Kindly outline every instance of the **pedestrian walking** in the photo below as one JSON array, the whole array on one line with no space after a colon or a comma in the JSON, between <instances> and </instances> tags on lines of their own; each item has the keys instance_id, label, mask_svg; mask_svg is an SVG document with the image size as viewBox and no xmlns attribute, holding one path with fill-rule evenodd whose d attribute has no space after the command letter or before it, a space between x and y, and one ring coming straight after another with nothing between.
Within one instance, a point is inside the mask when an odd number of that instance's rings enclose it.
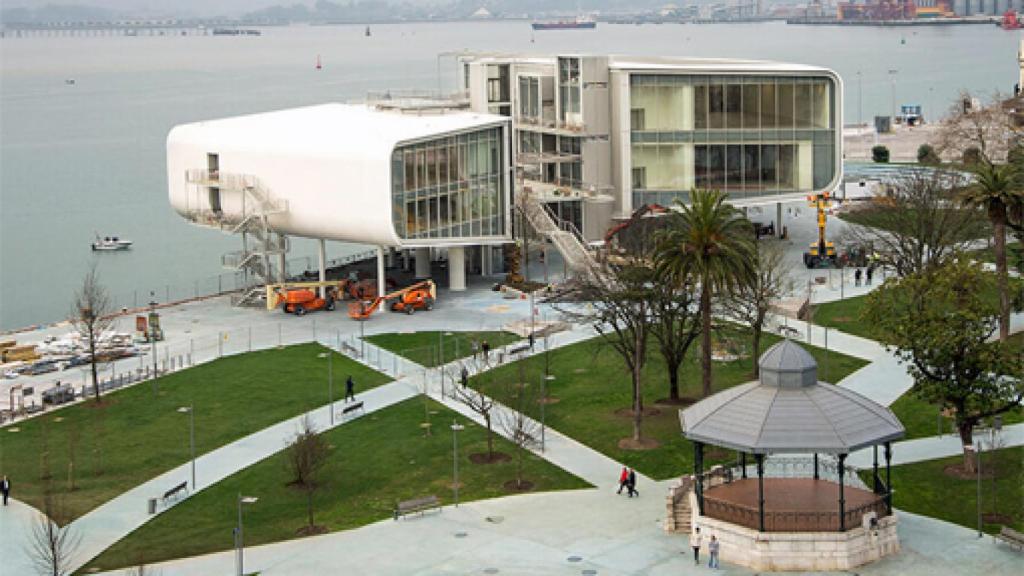
<instances>
[{"instance_id":1,"label":"pedestrian walking","mask_svg":"<svg viewBox=\"0 0 1024 576\"><path fill-rule=\"evenodd\" d=\"M626 487L628 483L629 477L628 471L626 467L623 467L619 478L619 487L616 494L621 494L622 489Z\"/></svg>"},{"instance_id":2,"label":"pedestrian walking","mask_svg":"<svg viewBox=\"0 0 1024 576\"><path fill-rule=\"evenodd\" d=\"M636 489L636 477L635 470L629 469L627 482L628 496L631 497L635 496L639 497L639 493Z\"/></svg>"},{"instance_id":3,"label":"pedestrian walking","mask_svg":"<svg viewBox=\"0 0 1024 576\"><path fill-rule=\"evenodd\" d=\"M354 388L354 383L353 379L351 375L349 375L346 381L346 389L344 401L347 403L350 398L353 402L355 401Z\"/></svg>"},{"instance_id":4,"label":"pedestrian walking","mask_svg":"<svg viewBox=\"0 0 1024 576\"><path fill-rule=\"evenodd\" d=\"M475 361L477 358L479 349L478 348L478 344L476 340L471 340L471 344L472 356Z\"/></svg>"},{"instance_id":5,"label":"pedestrian walking","mask_svg":"<svg viewBox=\"0 0 1024 576\"><path fill-rule=\"evenodd\" d=\"M698 525L690 535L690 545L693 550L694 560L694 565L699 565L699 556L702 543L702 536Z\"/></svg>"},{"instance_id":6,"label":"pedestrian walking","mask_svg":"<svg viewBox=\"0 0 1024 576\"><path fill-rule=\"evenodd\" d=\"M532 351L534 347L535 339L534 333L531 331L528 336L528 342L530 350Z\"/></svg>"},{"instance_id":7,"label":"pedestrian walking","mask_svg":"<svg viewBox=\"0 0 1024 576\"><path fill-rule=\"evenodd\" d=\"M720 543L714 534L712 534L708 545L710 558L708 567L714 569L719 569L719 547Z\"/></svg>"},{"instance_id":8,"label":"pedestrian walking","mask_svg":"<svg viewBox=\"0 0 1024 576\"><path fill-rule=\"evenodd\" d=\"M462 387L466 388L468 384L468 379L469 375L468 370L464 365L461 369L460 379Z\"/></svg>"},{"instance_id":9,"label":"pedestrian walking","mask_svg":"<svg viewBox=\"0 0 1024 576\"><path fill-rule=\"evenodd\" d=\"M872 283L873 272L874 268L873 266L869 266L866 270L866 285L870 286Z\"/></svg>"},{"instance_id":10,"label":"pedestrian walking","mask_svg":"<svg viewBox=\"0 0 1024 576\"><path fill-rule=\"evenodd\" d=\"M481 348L484 358L485 362L489 362L489 354L491 346L487 340L483 340L481 344Z\"/></svg>"},{"instance_id":11,"label":"pedestrian walking","mask_svg":"<svg viewBox=\"0 0 1024 576\"><path fill-rule=\"evenodd\" d=\"M10 490L11 485L8 478L5 474L0 482L0 493L2 493L2 500L3 506L7 506Z\"/></svg>"},{"instance_id":12,"label":"pedestrian walking","mask_svg":"<svg viewBox=\"0 0 1024 576\"><path fill-rule=\"evenodd\" d=\"M854 275L855 279L855 286L859 286L861 285L862 275L862 270L859 268L857 268Z\"/></svg>"}]
</instances>

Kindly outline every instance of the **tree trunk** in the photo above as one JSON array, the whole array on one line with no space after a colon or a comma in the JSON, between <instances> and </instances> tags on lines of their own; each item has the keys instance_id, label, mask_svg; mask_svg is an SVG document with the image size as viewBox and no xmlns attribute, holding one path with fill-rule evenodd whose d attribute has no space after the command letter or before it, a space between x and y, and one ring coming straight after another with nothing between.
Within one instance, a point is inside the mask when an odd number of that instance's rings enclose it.
<instances>
[{"instance_id":1,"label":"tree trunk","mask_svg":"<svg viewBox=\"0 0 1024 576\"><path fill-rule=\"evenodd\" d=\"M488 432L487 437L488 461L493 461L493 433L492 429L490 413L489 412L484 414L484 417Z\"/></svg>"},{"instance_id":2,"label":"tree trunk","mask_svg":"<svg viewBox=\"0 0 1024 576\"><path fill-rule=\"evenodd\" d=\"M313 491L311 486L306 486L307 496L307 502L308 524L311 529L314 525L313 504Z\"/></svg>"},{"instance_id":3,"label":"tree trunk","mask_svg":"<svg viewBox=\"0 0 1024 576\"><path fill-rule=\"evenodd\" d=\"M669 378L670 393L669 396L670 400L677 401L680 399L679 392L679 364L674 362L667 362L667 366Z\"/></svg>"},{"instance_id":4,"label":"tree trunk","mask_svg":"<svg viewBox=\"0 0 1024 576\"><path fill-rule=\"evenodd\" d=\"M643 355L642 338L639 327L634 329L634 355L632 379L634 400L633 405L633 440L639 442L642 437L642 429L643 405L641 383L641 364Z\"/></svg>"},{"instance_id":5,"label":"tree trunk","mask_svg":"<svg viewBox=\"0 0 1024 576\"><path fill-rule=\"evenodd\" d=\"M989 209L989 216L992 222L994 240L993 244L997 274L997 282L999 294L999 341L1005 341L1009 335L1010 312L1009 299L1008 276L1006 245L1006 206L1002 202L994 201Z\"/></svg>"},{"instance_id":6,"label":"tree trunk","mask_svg":"<svg viewBox=\"0 0 1024 576\"><path fill-rule=\"evenodd\" d=\"M957 426L963 448L964 460L964 470L970 473L974 473L976 469L975 466L975 459L973 455L973 423L969 421L959 421Z\"/></svg>"},{"instance_id":7,"label":"tree trunk","mask_svg":"<svg viewBox=\"0 0 1024 576\"><path fill-rule=\"evenodd\" d=\"M755 324L752 328L752 348L753 368L752 372L755 379L759 378L760 343L762 335L762 326L759 324Z\"/></svg>"},{"instance_id":8,"label":"tree trunk","mask_svg":"<svg viewBox=\"0 0 1024 576\"><path fill-rule=\"evenodd\" d=\"M100 401L100 392L98 382L96 350L96 339L94 329L90 328L89 333L89 348L91 359L90 365L95 399L98 404Z\"/></svg>"},{"instance_id":9,"label":"tree trunk","mask_svg":"<svg viewBox=\"0 0 1024 576\"><path fill-rule=\"evenodd\" d=\"M711 296L709 287L706 281L702 283L700 308L701 310L702 334L702 343L701 347L702 357L702 397L708 397L712 392L711 379Z\"/></svg>"}]
</instances>

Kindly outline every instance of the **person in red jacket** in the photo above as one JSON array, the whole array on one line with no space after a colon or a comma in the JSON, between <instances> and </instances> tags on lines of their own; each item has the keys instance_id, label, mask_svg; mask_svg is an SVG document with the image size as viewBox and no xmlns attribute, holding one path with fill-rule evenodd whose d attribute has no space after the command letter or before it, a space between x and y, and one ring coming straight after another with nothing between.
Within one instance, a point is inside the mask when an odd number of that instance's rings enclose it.
<instances>
[{"instance_id":1,"label":"person in red jacket","mask_svg":"<svg viewBox=\"0 0 1024 576\"><path fill-rule=\"evenodd\" d=\"M629 474L627 468L623 467L620 475L619 482L619 486L617 494L621 494L622 489L625 488L628 482Z\"/></svg>"}]
</instances>

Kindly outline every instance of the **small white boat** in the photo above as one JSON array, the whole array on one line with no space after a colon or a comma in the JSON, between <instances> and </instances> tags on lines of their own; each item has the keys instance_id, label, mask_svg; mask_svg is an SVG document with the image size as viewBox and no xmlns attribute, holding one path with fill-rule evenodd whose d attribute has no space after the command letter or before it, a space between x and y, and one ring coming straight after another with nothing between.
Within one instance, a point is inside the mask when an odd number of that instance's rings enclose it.
<instances>
[{"instance_id":1,"label":"small white boat","mask_svg":"<svg viewBox=\"0 0 1024 576\"><path fill-rule=\"evenodd\" d=\"M130 249L133 243L131 240L123 239L116 236L109 236L101 238L97 234L96 239L92 244L92 251L116 251Z\"/></svg>"}]
</instances>

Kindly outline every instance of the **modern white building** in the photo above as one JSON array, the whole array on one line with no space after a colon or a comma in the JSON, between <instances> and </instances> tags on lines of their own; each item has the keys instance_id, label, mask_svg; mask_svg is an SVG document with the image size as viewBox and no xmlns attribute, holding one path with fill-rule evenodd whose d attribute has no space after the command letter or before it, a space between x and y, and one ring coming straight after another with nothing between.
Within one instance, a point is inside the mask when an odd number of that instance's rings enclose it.
<instances>
[{"instance_id":1,"label":"modern white building","mask_svg":"<svg viewBox=\"0 0 1024 576\"><path fill-rule=\"evenodd\" d=\"M330 104L180 125L171 130L167 140L167 167L170 204L179 214L193 222L241 234L244 250L224 256L225 265L253 272L257 281L268 282L280 276L290 235L320 239L322 280L325 239L377 246L379 291L383 292L383 253L399 250L415 251L417 277L429 276L430 249L444 249L449 263L449 288L465 290L465 261L467 247L487 266L493 249L511 240L511 180L510 119L494 115L451 110L444 104L395 100L379 105Z\"/></svg>"},{"instance_id":2,"label":"modern white building","mask_svg":"<svg viewBox=\"0 0 1024 576\"><path fill-rule=\"evenodd\" d=\"M777 219L781 219L781 200L802 198L810 192L836 189L841 184L842 136L842 82L832 70L804 65L745 60L573 55L537 56L469 53L459 55L459 77L474 110L512 117L518 191L535 193L557 217L574 225L588 242L601 239L613 217L624 218L645 204L671 205L677 198L685 203L694 187L724 190L735 205L778 204Z\"/></svg>"}]
</instances>

